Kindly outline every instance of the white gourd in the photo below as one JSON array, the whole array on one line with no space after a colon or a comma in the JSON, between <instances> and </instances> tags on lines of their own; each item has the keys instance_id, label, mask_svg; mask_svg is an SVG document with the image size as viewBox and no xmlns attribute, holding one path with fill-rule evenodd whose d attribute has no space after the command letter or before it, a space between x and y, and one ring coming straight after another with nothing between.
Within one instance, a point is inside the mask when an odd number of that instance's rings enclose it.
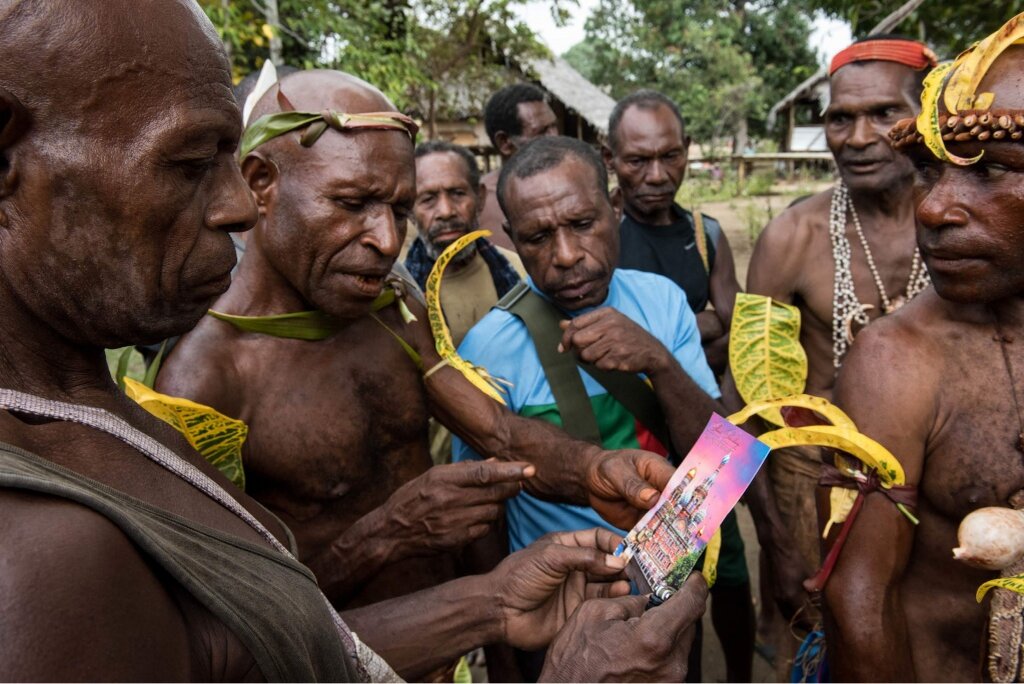
<instances>
[{"instance_id":1,"label":"white gourd","mask_svg":"<svg viewBox=\"0 0 1024 684\"><path fill-rule=\"evenodd\" d=\"M1024 512L1009 508L995 507L986 507L974 511L964 518L958 529L958 547L953 549L954 558L976 567L991 570L1000 570L1008 567L1024 556Z\"/></svg>"}]
</instances>

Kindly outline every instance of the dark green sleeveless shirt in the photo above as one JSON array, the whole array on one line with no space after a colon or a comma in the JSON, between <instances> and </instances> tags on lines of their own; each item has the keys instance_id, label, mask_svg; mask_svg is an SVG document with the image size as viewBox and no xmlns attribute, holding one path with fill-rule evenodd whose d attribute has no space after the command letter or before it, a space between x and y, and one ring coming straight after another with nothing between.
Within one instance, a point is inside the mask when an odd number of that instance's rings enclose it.
<instances>
[{"instance_id":1,"label":"dark green sleeveless shirt","mask_svg":"<svg viewBox=\"0 0 1024 684\"><path fill-rule=\"evenodd\" d=\"M217 617L239 638L252 654L267 681L358 681L360 676L354 662L344 648L310 570L270 548L264 548L241 539L179 517L15 447L0 443L0 487L33 491L68 499L98 512L120 528L145 555L153 560Z\"/></svg>"}]
</instances>

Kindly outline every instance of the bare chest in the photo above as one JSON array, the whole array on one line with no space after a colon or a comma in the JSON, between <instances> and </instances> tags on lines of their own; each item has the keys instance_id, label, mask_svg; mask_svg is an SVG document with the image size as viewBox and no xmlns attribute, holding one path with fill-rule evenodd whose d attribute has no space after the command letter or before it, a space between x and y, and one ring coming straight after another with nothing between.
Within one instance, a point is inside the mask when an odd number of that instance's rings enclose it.
<instances>
[{"instance_id":1,"label":"bare chest","mask_svg":"<svg viewBox=\"0 0 1024 684\"><path fill-rule=\"evenodd\" d=\"M378 505L400 485L425 471L431 464L426 447L427 408L420 373L388 332L364 329L355 334L315 343L276 339L258 351L254 360L246 363L247 409L243 418L251 428L244 455L252 494L299 520L313 516L320 508L344 501L349 515L359 515Z\"/></svg>"},{"instance_id":2,"label":"bare chest","mask_svg":"<svg viewBox=\"0 0 1024 684\"><path fill-rule=\"evenodd\" d=\"M866 324L883 315L887 304L891 307L905 300L912 269L913 244L885 245L872 251L873 270L869 265L865 253L856 236L849 231L847 237L851 240L849 256L837 255L826 226L814 238L807 253L809 257L801 275L795 303L800 308L802 317L801 342L808 354L809 368L808 389L827 396L834 384L835 336L840 337L847 348Z\"/></svg>"},{"instance_id":3,"label":"bare chest","mask_svg":"<svg viewBox=\"0 0 1024 684\"><path fill-rule=\"evenodd\" d=\"M1013 396L1013 387L998 343L990 338L977 335L979 339L959 340L948 349L945 361L945 382L938 401L935 428L927 443L922 492L937 510L958 523L968 513L983 506L1006 506L1010 497L1024 487L1024 453L1018 447L1021 428ZM1024 371L1024 349L1014 349L1011 358L1012 367ZM1017 394L1021 392L1024 375L1016 374Z\"/></svg>"}]
</instances>

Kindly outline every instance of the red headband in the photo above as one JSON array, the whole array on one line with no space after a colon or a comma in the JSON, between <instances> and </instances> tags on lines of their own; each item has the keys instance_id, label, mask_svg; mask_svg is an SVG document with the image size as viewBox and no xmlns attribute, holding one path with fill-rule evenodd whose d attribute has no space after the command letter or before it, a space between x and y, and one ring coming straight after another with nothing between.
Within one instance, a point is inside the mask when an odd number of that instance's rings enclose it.
<instances>
[{"instance_id":1,"label":"red headband","mask_svg":"<svg viewBox=\"0 0 1024 684\"><path fill-rule=\"evenodd\" d=\"M916 70L921 70L927 67L935 67L937 63L937 58L934 52L923 44L916 41L901 39L879 39L854 43L834 56L829 69L829 76L833 75L839 68L853 62L876 60L894 62L905 65Z\"/></svg>"}]
</instances>

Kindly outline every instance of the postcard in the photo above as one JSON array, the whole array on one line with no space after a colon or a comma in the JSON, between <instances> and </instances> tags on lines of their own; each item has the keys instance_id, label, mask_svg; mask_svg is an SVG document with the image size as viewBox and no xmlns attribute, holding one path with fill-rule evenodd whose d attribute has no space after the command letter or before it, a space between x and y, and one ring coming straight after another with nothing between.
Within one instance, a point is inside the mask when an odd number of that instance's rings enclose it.
<instances>
[{"instance_id":1,"label":"postcard","mask_svg":"<svg viewBox=\"0 0 1024 684\"><path fill-rule=\"evenodd\" d=\"M664 601L680 587L694 568L709 541L728 513L736 505L764 462L771 448L714 413L703 432L674 474L655 507L648 512L629 533L615 552L629 559L627 573L642 593L651 593L655 602Z\"/></svg>"}]
</instances>

